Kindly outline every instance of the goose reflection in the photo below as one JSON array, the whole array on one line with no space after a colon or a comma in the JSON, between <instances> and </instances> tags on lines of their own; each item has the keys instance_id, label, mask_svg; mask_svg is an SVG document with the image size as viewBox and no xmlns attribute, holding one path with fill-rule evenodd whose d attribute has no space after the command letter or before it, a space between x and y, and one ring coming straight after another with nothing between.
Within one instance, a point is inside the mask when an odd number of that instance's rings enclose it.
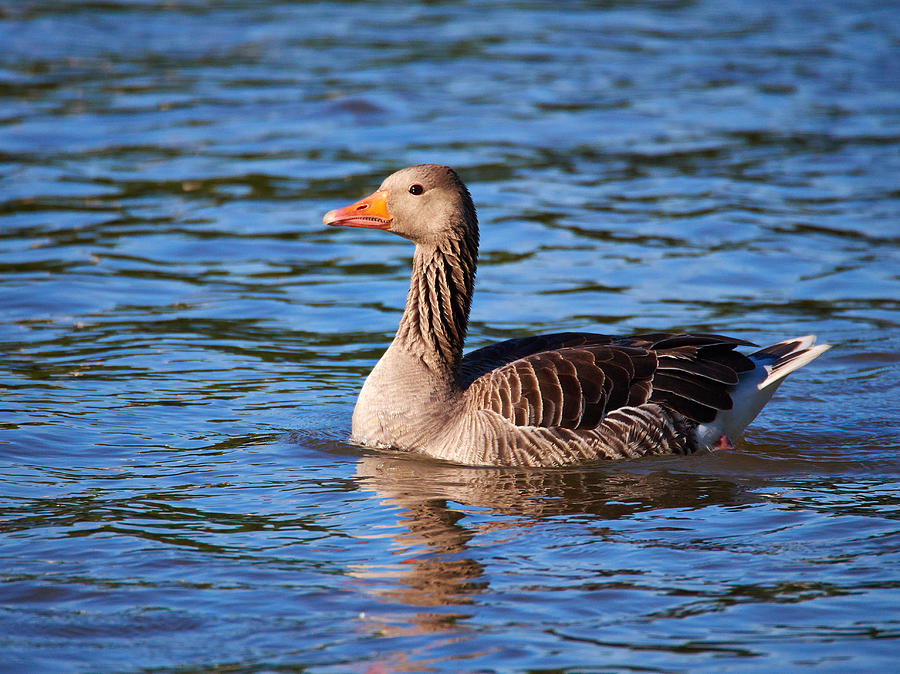
<instances>
[{"instance_id":1,"label":"goose reflection","mask_svg":"<svg viewBox=\"0 0 900 674\"><path fill-rule=\"evenodd\" d=\"M405 633L445 629L468 617L463 607L477 601L477 596L490 588L482 549L485 534L506 531L514 538L548 518L583 517L596 525L650 510L705 507L711 505L733 505L759 499L729 478L669 471L670 459L645 461L625 467L560 470L464 467L395 454L370 454L358 460L355 477L361 488L386 505L399 508L397 533L390 534L398 549L399 563L387 568L358 568L355 575L386 582L376 592L385 602L414 607L458 607L450 612L419 612L403 621L388 620L394 627L378 626L382 632ZM585 530L585 536L613 536L614 532L596 526ZM610 574L598 559L597 577ZM368 620L377 621L380 617L369 615Z\"/></svg>"}]
</instances>

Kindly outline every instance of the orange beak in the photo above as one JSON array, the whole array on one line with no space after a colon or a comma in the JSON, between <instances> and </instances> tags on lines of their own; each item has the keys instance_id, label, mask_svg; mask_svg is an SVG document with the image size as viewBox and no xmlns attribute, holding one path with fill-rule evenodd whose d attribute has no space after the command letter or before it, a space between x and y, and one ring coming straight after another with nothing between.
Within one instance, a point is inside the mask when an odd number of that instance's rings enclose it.
<instances>
[{"instance_id":1,"label":"orange beak","mask_svg":"<svg viewBox=\"0 0 900 674\"><path fill-rule=\"evenodd\" d=\"M389 194L389 190L380 190L348 206L332 210L325 214L323 220L324 224L332 226L344 226L383 229L389 228L393 218L387 207L386 201Z\"/></svg>"}]
</instances>

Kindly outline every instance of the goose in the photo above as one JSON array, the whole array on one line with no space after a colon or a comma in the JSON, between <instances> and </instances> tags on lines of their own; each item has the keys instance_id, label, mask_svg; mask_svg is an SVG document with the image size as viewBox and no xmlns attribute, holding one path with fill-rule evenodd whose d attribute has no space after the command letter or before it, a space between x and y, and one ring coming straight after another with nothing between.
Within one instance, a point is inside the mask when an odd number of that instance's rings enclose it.
<instances>
[{"instance_id":1,"label":"goose","mask_svg":"<svg viewBox=\"0 0 900 674\"><path fill-rule=\"evenodd\" d=\"M712 334L660 333L621 336L568 332L509 339L462 355L477 264L479 234L475 207L468 190L455 171L447 166L424 164L404 168L387 177L375 193L324 215L324 225L385 230L415 243L409 292L396 335L365 381L353 410L350 442L360 446L414 452L452 463L479 466L557 467L662 454L689 454L706 449L730 449L787 375L821 355L830 345L816 345L813 335L786 340L745 355L736 348L756 345L741 339Z\"/></svg>"}]
</instances>

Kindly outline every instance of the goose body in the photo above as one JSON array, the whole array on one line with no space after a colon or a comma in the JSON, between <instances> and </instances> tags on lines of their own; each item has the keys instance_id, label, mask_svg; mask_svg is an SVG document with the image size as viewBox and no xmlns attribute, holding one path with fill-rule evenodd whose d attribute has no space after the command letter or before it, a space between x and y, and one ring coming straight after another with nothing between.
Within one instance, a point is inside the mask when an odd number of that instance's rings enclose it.
<instances>
[{"instance_id":1,"label":"goose body","mask_svg":"<svg viewBox=\"0 0 900 674\"><path fill-rule=\"evenodd\" d=\"M688 454L703 448L730 448L788 374L829 349L810 336L791 339L744 355L736 347L753 345L743 340L711 334L660 333L621 337L584 333L561 333L508 340L462 355L477 262L478 232L476 213L467 189L452 168L420 164L389 175L377 192L351 205L327 212L324 224L383 229L404 237L415 243L410 289L396 336L365 382L353 413L351 441L361 445L411 451L466 465L561 466L656 454Z\"/></svg>"}]
</instances>

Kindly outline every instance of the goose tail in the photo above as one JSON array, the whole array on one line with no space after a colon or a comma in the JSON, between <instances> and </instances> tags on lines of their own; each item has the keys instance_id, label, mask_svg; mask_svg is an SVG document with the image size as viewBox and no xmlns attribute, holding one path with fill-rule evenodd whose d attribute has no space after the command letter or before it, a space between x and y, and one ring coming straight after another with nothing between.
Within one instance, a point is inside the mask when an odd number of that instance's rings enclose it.
<instances>
[{"instance_id":1,"label":"goose tail","mask_svg":"<svg viewBox=\"0 0 900 674\"><path fill-rule=\"evenodd\" d=\"M813 334L782 341L749 354L749 358L756 364L755 368L741 374L739 381L731 393L733 409L721 411L712 422L698 426L697 435L700 445L712 448L733 448L732 441L740 438L745 428L759 413L778 387L789 374L812 361L830 348L827 344L816 345L816 338Z\"/></svg>"}]
</instances>

